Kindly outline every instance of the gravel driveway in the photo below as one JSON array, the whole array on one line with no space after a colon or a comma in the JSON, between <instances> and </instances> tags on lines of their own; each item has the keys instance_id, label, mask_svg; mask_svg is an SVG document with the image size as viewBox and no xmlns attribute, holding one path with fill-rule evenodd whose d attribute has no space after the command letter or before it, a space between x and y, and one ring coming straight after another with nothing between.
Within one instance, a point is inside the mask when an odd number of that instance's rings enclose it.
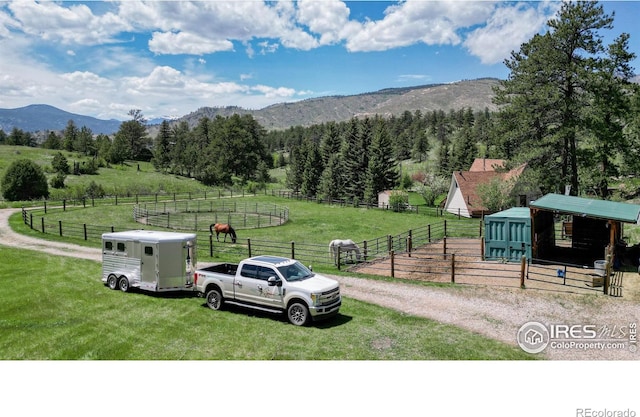
<instances>
[{"instance_id":1,"label":"gravel driveway","mask_svg":"<svg viewBox=\"0 0 640 417\"><path fill-rule=\"evenodd\" d=\"M600 349L596 345L583 343L575 338L570 339L581 346L569 348L552 348L551 344L539 355L548 359L571 360L636 360L640 358L640 353L630 351L629 324L640 322L640 306L636 300L610 297L599 294L585 295L526 289L463 285L452 287L442 287L414 285L409 283L389 282L340 276L331 276L340 282L344 296L375 304L413 315L427 318L450 324L517 346L516 336L521 326L532 320L546 325L586 325L597 332L596 342L623 342L625 348L619 349L608 348ZM20 209L2 209L0 213L0 245L10 246L40 251L55 255L68 256L100 261L101 253L99 249L37 239L13 232L9 227L8 217ZM640 279L635 273L629 275L636 275L626 279Z\"/></svg>"}]
</instances>

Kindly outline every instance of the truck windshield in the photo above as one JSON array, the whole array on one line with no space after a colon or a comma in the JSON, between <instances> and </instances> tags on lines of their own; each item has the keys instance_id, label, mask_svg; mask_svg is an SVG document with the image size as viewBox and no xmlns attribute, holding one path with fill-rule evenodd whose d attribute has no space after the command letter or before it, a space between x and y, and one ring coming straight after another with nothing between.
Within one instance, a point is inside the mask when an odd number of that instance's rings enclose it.
<instances>
[{"instance_id":1,"label":"truck windshield","mask_svg":"<svg viewBox=\"0 0 640 417\"><path fill-rule=\"evenodd\" d=\"M278 267L278 269L282 275L288 282L302 280L315 276L313 272L312 272L302 264L300 262L296 262L290 265L282 266Z\"/></svg>"}]
</instances>

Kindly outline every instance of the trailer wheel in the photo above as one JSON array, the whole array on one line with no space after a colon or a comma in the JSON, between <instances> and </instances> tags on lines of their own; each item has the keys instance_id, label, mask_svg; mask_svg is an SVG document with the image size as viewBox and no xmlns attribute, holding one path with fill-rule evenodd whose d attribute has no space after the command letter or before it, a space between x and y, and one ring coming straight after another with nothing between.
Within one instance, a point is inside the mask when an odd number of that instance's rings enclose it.
<instances>
[{"instance_id":1,"label":"trailer wheel","mask_svg":"<svg viewBox=\"0 0 640 417\"><path fill-rule=\"evenodd\" d=\"M215 310L219 310L222 308L224 301L223 297L220 291L216 288L215 288L207 292L206 298L206 302L209 308Z\"/></svg>"},{"instance_id":2,"label":"trailer wheel","mask_svg":"<svg viewBox=\"0 0 640 417\"><path fill-rule=\"evenodd\" d=\"M307 307L304 303L299 302L295 302L290 305L287 310L287 314L289 322L297 326L302 326L308 323L309 317L309 311Z\"/></svg>"},{"instance_id":3,"label":"trailer wheel","mask_svg":"<svg viewBox=\"0 0 640 417\"><path fill-rule=\"evenodd\" d=\"M118 288L123 292L128 292L129 288L129 283L128 279L124 276L122 276L119 281Z\"/></svg>"},{"instance_id":4,"label":"trailer wheel","mask_svg":"<svg viewBox=\"0 0 640 417\"><path fill-rule=\"evenodd\" d=\"M108 287L112 290L116 290L118 287L118 277L112 274L108 276L107 283Z\"/></svg>"}]
</instances>

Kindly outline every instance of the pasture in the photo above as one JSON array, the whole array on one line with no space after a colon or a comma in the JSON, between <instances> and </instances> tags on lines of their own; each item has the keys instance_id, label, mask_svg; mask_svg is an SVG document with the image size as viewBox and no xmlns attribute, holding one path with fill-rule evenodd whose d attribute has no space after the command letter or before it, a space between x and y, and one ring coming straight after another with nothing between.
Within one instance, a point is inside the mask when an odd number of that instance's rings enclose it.
<instances>
[{"instance_id":1,"label":"pasture","mask_svg":"<svg viewBox=\"0 0 640 417\"><path fill-rule=\"evenodd\" d=\"M208 309L202 299L188 295L152 295L135 292L127 294L110 290L100 282L101 266L96 262L47 255L41 253L2 247L0 253L0 359L7 360L232 360L411 360L528 359L533 358L519 349L459 328L389 310L370 304L346 298L339 316L332 320L308 327L299 328L289 325L283 317L233 309L215 312Z\"/></svg>"}]
</instances>

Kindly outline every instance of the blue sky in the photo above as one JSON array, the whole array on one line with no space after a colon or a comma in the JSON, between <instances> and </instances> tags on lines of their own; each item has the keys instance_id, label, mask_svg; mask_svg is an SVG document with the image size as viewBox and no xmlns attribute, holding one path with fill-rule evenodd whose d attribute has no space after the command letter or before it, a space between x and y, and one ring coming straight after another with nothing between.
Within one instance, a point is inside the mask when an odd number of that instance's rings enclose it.
<instances>
[{"instance_id":1,"label":"blue sky","mask_svg":"<svg viewBox=\"0 0 640 417\"><path fill-rule=\"evenodd\" d=\"M555 1L511 2L493 1L367 1L345 2L336 0L264 1L109 1L65 2L19 0L0 2L0 108L16 108L31 104L49 104L71 112L107 119L127 119L129 109L140 109L147 118L182 116L205 106L239 106L256 110L276 103L296 101L320 96L357 94L383 89L488 77L507 78L508 72L502 61L536 33L542 31L561 3ZM603 34L608 42L623 32L631 33L630 50L640 56L640 29L633 19L640 14L640 2L633 1L601 2L607 13L615 12L614 29ZM640 74L640 60L632 64Z\"/></svg>"}]
</instances>

